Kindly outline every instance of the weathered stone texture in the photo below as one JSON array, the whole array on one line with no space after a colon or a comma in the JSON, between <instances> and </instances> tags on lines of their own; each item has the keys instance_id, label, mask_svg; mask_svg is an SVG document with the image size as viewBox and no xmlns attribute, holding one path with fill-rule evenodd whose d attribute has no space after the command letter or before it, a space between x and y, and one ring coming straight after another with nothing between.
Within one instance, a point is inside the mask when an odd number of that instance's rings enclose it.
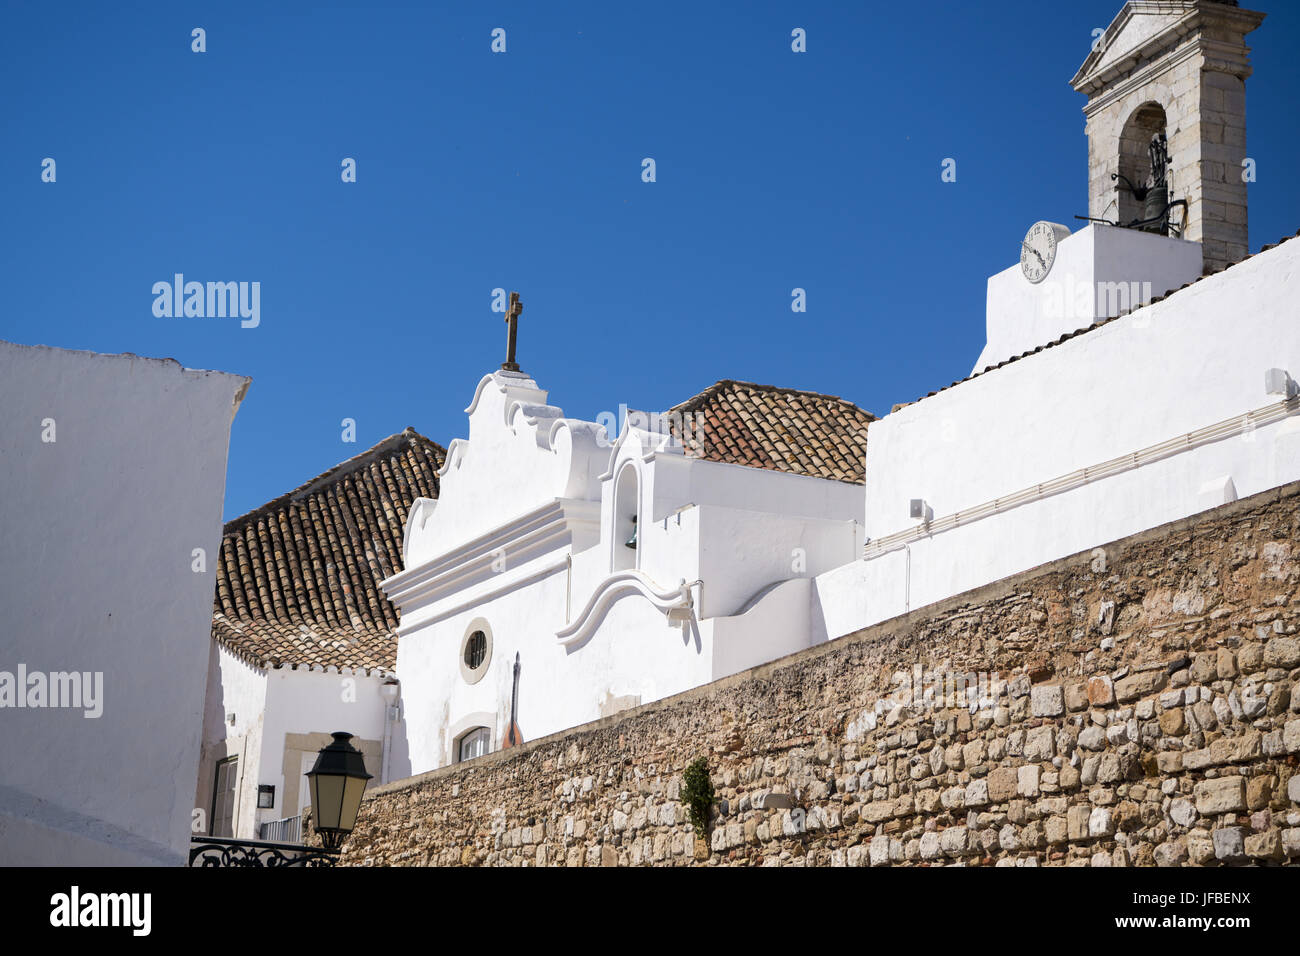
<instances>
[{"instance_id":1,"label":"weathered stone texture","mask_svg":"<svg viewBox=\"0 0 1300 956\"><path fill-rule=\"evenodd\" d=\"M1109 545L1102 565L1091 554L1072 557L725 680L524 746L378 788L368 796L343 860L349 864L617 866L621 865L1275 865L1300 861L1300 596L1300 561L1292 544L1300 531L1300 485L1292 485ZM957 696L905 706L882 702L916 666L949 674L989 673L990 707L957 706ZM683 768L698 755L706 755L719 799L707 839L698 839L679 800Z\"/></svg>"}]
</instances>

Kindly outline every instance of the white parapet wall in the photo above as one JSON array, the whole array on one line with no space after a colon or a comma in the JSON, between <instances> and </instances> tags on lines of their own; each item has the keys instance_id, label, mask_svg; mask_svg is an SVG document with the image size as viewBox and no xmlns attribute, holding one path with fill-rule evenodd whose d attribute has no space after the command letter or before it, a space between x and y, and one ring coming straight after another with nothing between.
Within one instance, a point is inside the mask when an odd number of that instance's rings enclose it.
<instances>
[{"instance_id":1,"label":"white parapet wall","mask_svg":"<svg viewBox=\"0 0 1300 956\"><path fill-rule=\"evenodd\" d=\"M1097 320L1119 315L1198 278L1202 271L1202 249L1198 243L1093 223L1069 235L1059 243L1054 264L1046 277L1036 284L1028 281L1018 264L988 278L986 310L986 345L973 369L975 373L1052 342L1064 334L1087 328Z\"/></svg>"},{"instance_id":2,"label":"white parapet wall","mask_svg":"<svg viewBox=\"0 0 1300 956\"><path fill-rule=\"evenodd\" d=\"M174 361L0 343L0 381L6 410L0 425L0 824L0 864L183 865L186 861L200 748L216 554L219 546L230 427L249 380L225 373L184 369Z\"/></svg>"},{"instance_id":3,"label":"white parapet wall","mask_svg":"<svg viewBox=\"0 0 1300 956\"><path fill-rule=\"evenodd\" d=\"M1138 311L900 409L871 426L866 469L866 558L818 576L814 603L831 638L952 595L1231 500L1300 479L1300 399L1266 391L1266 370L1280 368L1300 378L1300 242L1287 242ZM910 502L923 501L929 524L910 517Z\"/></svg>"}]
</instances>

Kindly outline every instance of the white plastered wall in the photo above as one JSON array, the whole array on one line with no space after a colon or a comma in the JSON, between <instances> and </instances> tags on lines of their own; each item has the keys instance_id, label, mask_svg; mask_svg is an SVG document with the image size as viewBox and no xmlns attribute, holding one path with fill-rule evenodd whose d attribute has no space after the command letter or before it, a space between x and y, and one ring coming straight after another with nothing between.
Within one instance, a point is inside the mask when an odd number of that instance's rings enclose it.
<instances>
[{"instance_id":1,"label":"white plastered wall","mask_svg":"<svg viewBox=\"0 0 1300 956\"><path fill-rule=\"evenodd\" d=\"M215 564L220 535L230 426L249 379L219 372L189 370L165 360L0 343L0 375L5 401L0 444L0 670L103 672L103 714L94 720L73 709L5 709L0 744L0 863L182 864L186 861L201 740ZM42 441L50 420L56 441Z\"/></svg>"},{"instance_id":2,"label":"white plastered wall","mask_svg":"<svg viewBox=\"0 0 1300 956\"><path fill-rule=\"evenodd\" d=\"M1073 553L1221 504L1232 490L1241 498L1300 478L1300 435L1296 401L1265 393L1265 370L1276 366L1300 374L1300 243L1290 241L1139 311L901 409L872 425L868 447L865 522L868 538L881 539L917 526L908 513L911 498L926 501L936 521L1176 438L1185 448L1127 470L909 542L905 548L836 569L818 578L816 600L832 637ZM1216 440L1181 439L1222 421L1242 420ZM1262 410L1268 423L1254 428L1244 416Z\"/></svg>"}]
</instances>

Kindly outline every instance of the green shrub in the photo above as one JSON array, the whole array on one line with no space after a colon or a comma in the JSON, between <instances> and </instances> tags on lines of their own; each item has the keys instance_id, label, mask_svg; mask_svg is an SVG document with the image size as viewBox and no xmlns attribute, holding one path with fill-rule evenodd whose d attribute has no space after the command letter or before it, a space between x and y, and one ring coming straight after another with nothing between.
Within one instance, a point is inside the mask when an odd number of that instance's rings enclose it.
<instances>
[{"instance_id":1,"label":"green shrub","mask_svg":"<svg viewBox=\"0 0 1300 956\"><path fill-rule=\"evenodd\" d=\"M698 757L684 771L681 798L688 810L691 822L697 833L702 836L706 834L710 818L710 812L715 800L715 789L710 778L706 758Z\"/></svg>"}]
</instances>

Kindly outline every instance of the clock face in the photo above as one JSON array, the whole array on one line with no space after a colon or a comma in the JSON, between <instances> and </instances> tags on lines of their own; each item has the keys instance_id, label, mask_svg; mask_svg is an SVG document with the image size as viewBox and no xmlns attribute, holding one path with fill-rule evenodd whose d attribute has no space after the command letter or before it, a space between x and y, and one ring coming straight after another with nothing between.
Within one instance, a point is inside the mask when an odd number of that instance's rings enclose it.
<instances>
[{"instance_id":1,"label":"clock face","mask_svg":"<svg viewBox=\"0 0 1300 956\"><path fill-rule=\"evenodd\" d=\"M1064 229L1046 221L1040 221L1032 226L1022 242L1020 259L1023 274L1032 283L1039 283L1047 276L1054 262L1059 237L1058 229Z\"/></svg>"}]
</instances>

